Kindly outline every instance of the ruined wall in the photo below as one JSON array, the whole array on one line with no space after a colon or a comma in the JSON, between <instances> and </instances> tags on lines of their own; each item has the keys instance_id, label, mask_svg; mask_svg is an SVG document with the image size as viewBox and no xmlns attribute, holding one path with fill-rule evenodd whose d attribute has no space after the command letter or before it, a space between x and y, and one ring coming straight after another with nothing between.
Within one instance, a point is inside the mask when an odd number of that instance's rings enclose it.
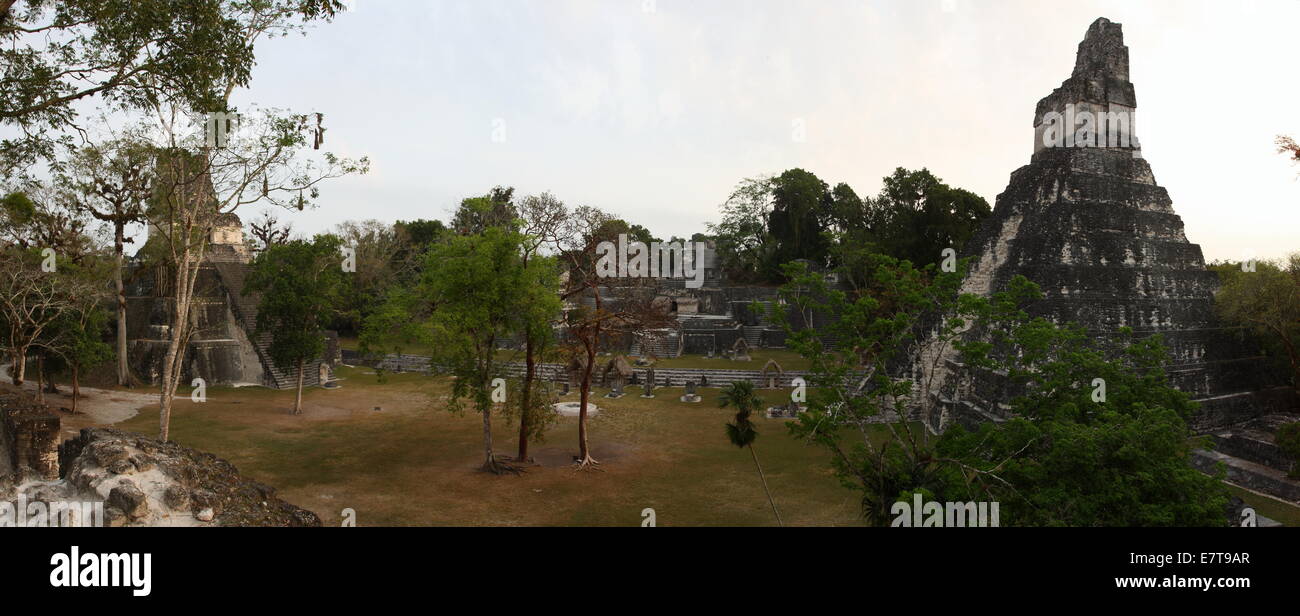
<instances>
[{"instance_id":1,"label":"ruined wall","mask_svg":"<svg viewBox=\"0 0 1300 616\"><path fill-rule=\"evenodd\" d=\"M43 405L37 403L29 394L11 389L0 390L0 487L7 482L11 485L34 479L51 480L58 478L58 442L61 425L60 418Z\"/></svg>"}]
</instances>

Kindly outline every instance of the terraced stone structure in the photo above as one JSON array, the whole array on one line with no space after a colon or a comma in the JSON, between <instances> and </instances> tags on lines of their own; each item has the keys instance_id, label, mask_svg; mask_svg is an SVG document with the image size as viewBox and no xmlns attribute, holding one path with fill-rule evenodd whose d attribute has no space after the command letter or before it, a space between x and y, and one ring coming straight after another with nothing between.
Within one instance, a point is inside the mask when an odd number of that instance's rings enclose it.
<instances>
[{"instance_id":1,"label":"terraced stone structure","mask_svg":"<svg viewBox=\"0 0 1300 616\"><path fill-rule=\"evenodd\" d=\"M208 385L259 385L279 389L296 388L296 373L292 370L281 370L271 361L268 350L271 335L256 333L257 311L260 295L244 293L245 282L251 268L252 253L244 242L241 221L235 214L224 214L217 218L195 285L194 315L196 328L186 352L183 384L188 385L194 377L203 378ZM166 268L146 266L137 261L129 268L127 292L129 359L132 371L137 377L154 384L159 382L168 342L168 326L173 302L170 291L171 273ZM328 378L337 353L337 335L324 331L331 351L304 367L304 386L321 385L322 364Z\"/></svg>"},{"instance_id":2,"label":"terraced stone structure","mask_svg":"<svg viewBox=\"0 0 1300 616\"><path fill-rule=\"evenodd\" d=\"M1015 275L1023 275L1040 286L1046 298L1028 307L1029 313L1061 323L1076 321L1104 343L1128 326L1139 336L1161 333L1172 356L1170 373L1175 385L1202 403L1193 425L1205 429L1239 422L1270 412L1283 412L1294 407L1293 391L1276 381L1243 331L1222 326L1214 317L1213 302L1218 277L1206 269L1200 246L1189 241L1167 191L1158 184L1134 134L1135 89L1129 78L1129 57L1120 26L1103 18L1093 22L1079 47L1073 74L1036 106L1034 151L1030 163L1012 173L1007 189L997 197L994 211L963 251L975 259L962 291L986 296L1004 289ZM995 375L967 374L951 356L939 365L941 412L925 419L937 430L952 421L973 423L1004 418L1006 409L998 407L1006 394Z\"/></svg>"}]
</instances>

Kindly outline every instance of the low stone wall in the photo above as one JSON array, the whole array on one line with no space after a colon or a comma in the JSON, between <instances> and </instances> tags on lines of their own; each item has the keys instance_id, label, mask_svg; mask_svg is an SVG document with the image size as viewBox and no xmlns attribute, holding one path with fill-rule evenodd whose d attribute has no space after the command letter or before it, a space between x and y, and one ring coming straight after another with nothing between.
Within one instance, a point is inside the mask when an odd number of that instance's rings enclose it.
<instances>
[{"instance_id":1,"label":"low stone wall","mask_svg":"<svg viewBox=\"0 0 1300 616\"><path fill-rule=\"evenodd\" d=\"M1210 475L1215 475L1219 468L1219 464L1223 464L1227 481L1254 491L1270 495L1300 505L1300 482L1286 477L1285 473L1267 466L1238 458L1217 451L1197 450L1192 453L1191 461L1192 466Z\"/></svg>"},{"instance_id":2,"label":"low stone wall","mask_svg":"<svg viewBox=\"0 0 1300 616\"><path fill-rule=\"evenodd\" d=\"M16 483L34 479L53 480L59 478L58 443L61 425L60 418L25 392L10 389L0 390L0 459L0 476L0 484L7 480Z\"/></svg>"},{"instance_id":3,"label":"low stone wall","mask_svg":"<svg viewBox=\"0 0 1300 616\"><path fill-rule=\"evenodd\" d=\"M702 379L707 378L707 386L725 386L736 381L747 380L762 388L768 384L761 370L733 368L734 362L724 359L717 359L718 367L707 369L687 369L655 368L655 379L661 385L667 380L674 386L683 386L688 380L700 384ZM415 355L388 355L376 362L367 362L379 369L388 371L430 373L430 357ZM563 365L554 363L537 364L537 374L543 381L566 382L568 377ZM804 371L787 371L774 379L777 387L790 387L794 378L799 377L807 379L809 374ZM521 362L509 362L502 367L502 373L508 377L521 377L527 367ZM645 382L647 369L634 366L637 382ZM595 384L601 384L599 367L592 375ZM598 366L609 358L597 357ZM361 360L360 355L353 355L350 360Z\"/></svg>"}]
</instances>

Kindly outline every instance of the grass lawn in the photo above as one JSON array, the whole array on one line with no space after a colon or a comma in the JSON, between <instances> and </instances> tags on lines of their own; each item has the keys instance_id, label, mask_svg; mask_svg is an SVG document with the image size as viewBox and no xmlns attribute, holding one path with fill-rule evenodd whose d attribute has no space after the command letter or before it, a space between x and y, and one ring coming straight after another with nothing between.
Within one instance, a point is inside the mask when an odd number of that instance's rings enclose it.
<instances>
[{"instance_id":1,"label":"grass lawn","mask_svg":"<svg viewBox=\"0 0 1300 616\"><path fill-rule=\"evenodd\" d=\"M749 453L729 445L723 430L733 411L716 407L717 389L702 388L703 403L680 403L681 388L659 388L654 399L640 399L638 386L618 401L604 398L605 389L594 390L592 402L602 410L590 420L590 443L603 471L575 472L570 465L576 450L577 418L559 418L543 443L534 443L530 451L538 463L520 477L488 475L477 470L482 460L481 418L471 411L459 416L444 410L450 379L411 374L387 374L381 384L369 368L341 368L342 389L310 389L305 392L306 414L289 415L294 392L256 388L209 388L207 403L192 403L187 392L178 396L171 426L174 441L227 458L249 477L276 487L282 498L317 512L328 526L339 524L343 508L355 509L360 525L639 525L643 508L655 508L658 524L666 526L775 525ZM783 420L760 419L756 450L786 525L859 525L857 493L840 485L828 468L829 453L788 437ZM1228 485L1228 489L1262 514L1290 526L1300 526L1300 507ZM494 416L494 439L498 454L513 455L517 448L516 432L501 416ZM153 406L117 427L157 436L157 409ZM81 428L86 420L82 415L64 418L65 434ZM785 401L786 392L758 390L772 404Z\"/></svg>"},{"instance_id":2,"label":"grass lawn","mask_svg":"<svg viewBox=\"0 0 1300 616\"><path fill-rule=\"evenodd\" d=\"M1230 484L1226 484L1230 493L1242 499L1246 504L1255 509L1258 514L1280 522L1288 527L1300 527L1300 508L1295 505Z\"/></svg>"},{"instance_id":3,"label":"grass lawn","mask_svg":"<svg viewBox=\"0 0 1300 616\"><path fill-rule=\"evenodd\" d=\"M678 401L681 388L659 389L651 401L632 394L617 400L593 398L602 411L590 420L590 443L603 471L572 471L571 460L576 451L576 418L562 418L531 451L538 464L519 477L488 475L477 470L482 460L481 418L471 411L459 416L442 409L450 381L413 374L388 375L381 385L366 368L342 368L343 387L336 390L309 389L305 394L306 414L289 415L294 392L251 388L209 388L207 402L197 404L179 395L170 427L173 440L217 455L232 461L244 474L277 488L282 498L317 512L327 525L339 524L342 509L355 509L359 525L639 525L643 508L655 508L658 525L776 525L749 453L729 445L723 427L734 411L716 407L716 389L701 389L706 401L692 405ZM760 419L756 450L784 520L787 525L860 525L856 493L841 486L829 469L827 452L788 437L782 420ZM494 416L494 439L498 453L515 454L516 431ZM156 406L118 426L155 436L157 429ZM785 392L762 392L774 401Z\"/></svg>"}]
</instances>

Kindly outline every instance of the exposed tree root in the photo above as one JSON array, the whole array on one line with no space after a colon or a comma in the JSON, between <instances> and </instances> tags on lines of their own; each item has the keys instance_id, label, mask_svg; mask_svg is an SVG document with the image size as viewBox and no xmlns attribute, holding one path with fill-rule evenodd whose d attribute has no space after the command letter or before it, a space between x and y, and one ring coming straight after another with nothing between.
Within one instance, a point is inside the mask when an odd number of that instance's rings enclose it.
<instances>
[{"instance_id":1,"label":"exposed tree root","mask_svg":"<svg viewBox=\"0 0 1300 616\"><path fill-rule=\"evenodd\" d=\"M480 470L484 472L488 472L497 475L512 474L517 476L526 471L523 468L496 458L484 463Z\"/></svg>"},{"instance_id":2,"label":"exposed tree root","mask_svg":"<svg viewBox=\"0 0 1300 616\"><path fill-rule=\"evenodd\" d=\"M586 457L574 456L574 471L585 470L590 470L603 471L605 470L599 467L601 463L593 458L588 454Z\"/></svg>"}]
</instances>

